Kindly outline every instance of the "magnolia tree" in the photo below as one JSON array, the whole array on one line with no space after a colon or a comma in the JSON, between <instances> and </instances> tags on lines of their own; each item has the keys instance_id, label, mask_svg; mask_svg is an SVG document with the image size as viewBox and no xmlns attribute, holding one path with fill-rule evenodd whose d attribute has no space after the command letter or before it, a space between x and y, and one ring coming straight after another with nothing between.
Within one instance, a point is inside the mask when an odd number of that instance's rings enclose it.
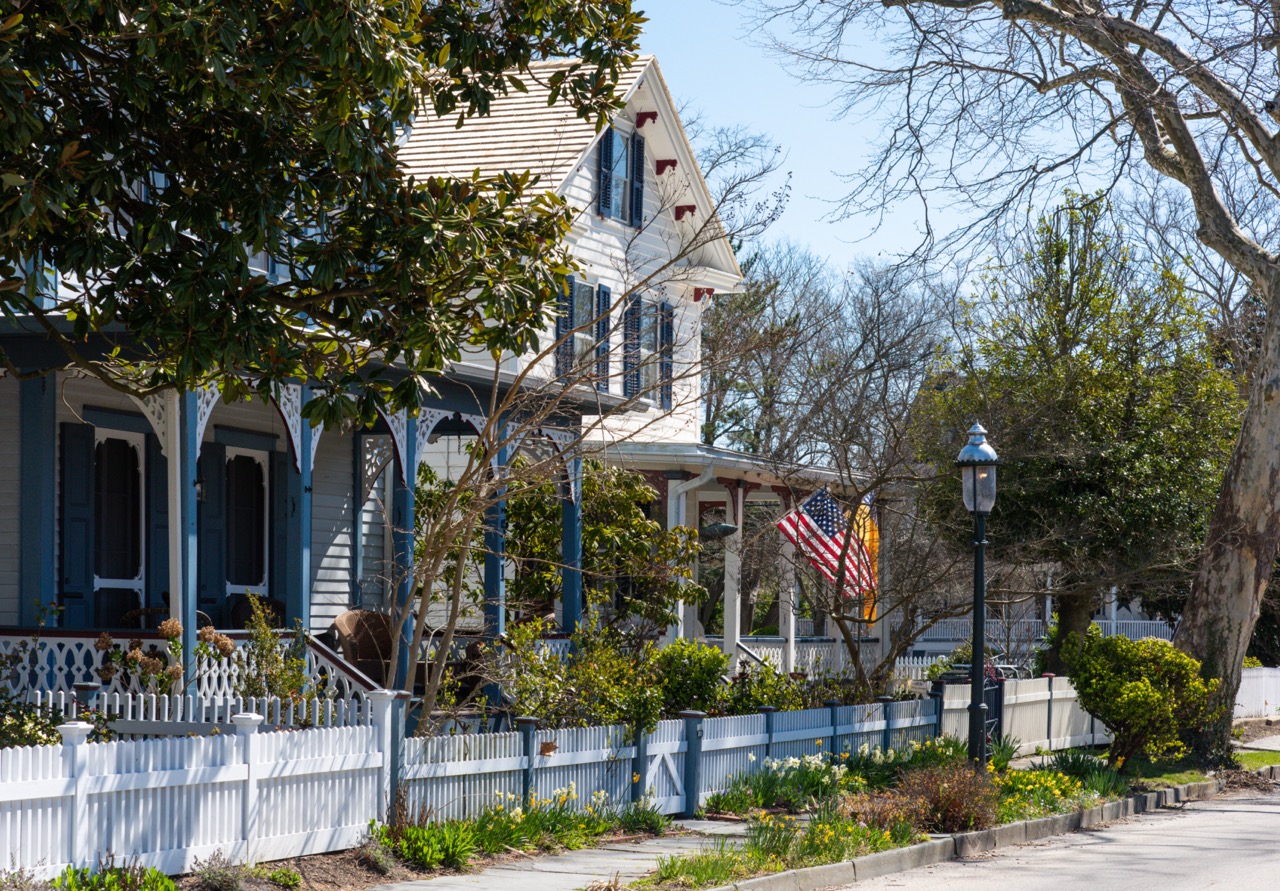
<instances>
[{"instance_id":1,"label":"magnolia tree","mask_svg":"<svg viewBox=\"0 0 1280 891\"><path fill-rule=\"evenodd\" d=\"M313 421L374 420L377 408L416 405L420 376L439 371L464 348L523 351L533 344L570 264L561 242L572 218L568 208L520 172L485 178L415 180L407 176L396 154L404 132L419 115L454 115L462 126L508 91L525 89L520 79L534 61L566 55L580 59L553 74L552 96L597 121L619 105L612 86L634 56L641 19L625 0L585 5L559 0L528 0L480 9L414 0L380 5L372 15L359 4L166 3L157 6L26 1L0 22L0 197L0 308L54 345L38 360L0 355L10 375L32 375L73 367L136 395L215 384L231 399L253 386L268 398L280 383L309 380L317 396L304 410Z\"/></svg>"},{"instance_id":2,"label":"magnolia tree","mask_svg":"<svg viewBox=\"0 0 1280 891\"><path fill-rule=\"evenodd\" d=\"M1280 541L1280 407L1271 392L1280 364L1280 271L1274 229L1275 196L1280 192L1280 74L1275 7L1246 0L1116 5L1091 0L842 0L764 1L764 14L810 76L836 85L850 114L869 115L878 138L844 202L847 209L881 210L900 201L913 201L926 210L941 200L974 208L977 222L950 236L949 249L974 238L1009 211L1081 180L1114 187L1153 175L1183 197L1188 210L1187 229L1251 287L1265 311L1248 402L1234 453L1225 471L1177 636L1177 644L1202 661L1208 674L1224 679L1216 695L1232 703L1243 658ZM1228 758L1229 708L1203 732L1197 748L1212 758Z\"/></svg>"}]
</instances>

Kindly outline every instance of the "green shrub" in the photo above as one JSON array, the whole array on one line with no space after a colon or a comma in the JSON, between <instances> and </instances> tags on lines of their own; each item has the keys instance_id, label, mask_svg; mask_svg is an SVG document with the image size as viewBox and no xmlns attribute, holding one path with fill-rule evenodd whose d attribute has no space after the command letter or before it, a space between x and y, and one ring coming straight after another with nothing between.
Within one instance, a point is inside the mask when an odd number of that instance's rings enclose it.
<instances>
[{"instance_id":1,"label":"green shrub","mask_svg":"<svg viewBox=\"0 0 1280 891\"><path fill-rule=\"evenodd\" d=\"M1243 668L1259 668L1263 667L1262 661L1258 658L1254 656L1246 656L1243 661Z\"/></svg>"},{"instance_id":2,"label":"green shrub","mask_svg":"<svg viewBox=\"0 0 1280 891\"><path fill-rule=\"evenodd\" d=\"M976 772L967 764L907 770L899 779L897 791L904 796L918 799L922 804L921 829L931 832L961 832L988 828L996 822L998 797L996 790L987 774Z\"/></svg>"},{"instance_id":3,"label":"green shrub","mask_svg":"<svg viewBox=\"0 0 1280 891\"><path fill-rule=\"evenodd\" d=\"M421 870L428 871L441 868L464 869L468 866L477 849L475 825L468 821L448 821L440 823L425 823L391 827L381 826L374 829L380 841L393 851L403 860Z\"/></svg>"},{"instance_id":4,"label":"green shrub","mask_svg":"<svg viewBox=\"0 0 1280 891\"><path fill-rule=\"evenodd\" d=\"M1084 750L1074 749L1057 753L1046 763L1042 765L1042 769L1054 771L1079 780L1087 791L1093 792L1104 798L1117 798L1127 793L1127 784L1115 768L1107 764L1099 758Z\"/></svg>"},{"instance_id":5,"label":"green shrub","mask_svg":"<svg viewBox=\"0 0 1280 891\"><path fill-rule=\"evenodd\" d=\"M279 887L289 889L295 889L300 887L302 878L298 871L288 867L282 867L266 872L265 877L268 882Z\"/></svg>"},{"instance_id":6,"label":"green shrub","mask_svg":"<svg viewBox=\"0 0 1280 891\"><path fill-rule=\"evenodd\" d=\"M245 872L242 866L235 863L222 851L216 851L205 860L196 858L192 872L196 878L199 891L240 891Z\"/></svg>"},{"instance_id":7,"label":"green shrub","mask_svg":"<svg viewBox=\"0 0 1280 891\"><path fill-rule=\"evenodd\" d=\"M1107 727L1114 736L1109 752L1109 762L1123 773L1124 765L1135 755L1144 754L1155 760L1178 757L1186 751L1179 735L1181 729L1201 727L1215 719L1218 711L1210 707L1210 699L1219 687L1218 679L1205 681L1200 675L1200 663L1168 642L1152 638L1134 641L1121 636L1103 637L1094 626L1084 638L1075 634L1064 649L1081 706Z\"/></svg>"},{"instance_id":8,"label":"green shrub","mask_svg":"<svg viewBox=\"0 0 1280 891\"><path fill-rule=\"evenodd\" d=\"M376 833L362 844L357 850L357 862L366 868L383 876L389 875L395 867L395 861L394 854L382 840L379 834Z\"/></svg>"},{"instance_id":9,"label":"green shrub","mask_svg":"<svg viewBox=\"0 0 1280 891\"><path fill-rule=\"evenodd\" d=\"M573 654L565 661L538 643L548 630L542 621L523 623L511 631L510 638L514 652L506 671L506 687L515 695L514 713L538 717L546 728L581 727L620 724L652 731L662 714L664 692L655 661L656 649L650 642L635 643L613 628L586 628L573 637Z\"/></svg>"},{"instance_id":10,"label":"green shrub","mask_svg":"<svg viewBox=\"0 0 1280 891\"><path fill-rule=\"evenodd\" d=\"M722 687L719 710L727 715L754 714L763 706L771 706L781 710L797 710L804 707L804 694L800 685L790 677L767 665L744 666L731 680L727 687Z\"/></svg>"},{"instance_id":11,"label":"green shrub","mask_svg":"<svg viewBox=\"0 0 1280 891\"><path fill-rule=\"evenodd\" d=\"M989 757L990 763L994 770L1001 772L1007 770L1012 760L1016 758L1021 744L1020 739L1007 735L1003 735L993 740L991 744Z\"/></svg>"},{"instance_id":12,"label":"green shrub","mask_svg":"<svg viewBox=\"0 0 1280 891\"><path fill-rule=\"evenodd\" d=\"M716 707L723 676L729 667L729 657L718 648L684 638L674 641L659 651L656 657L656 667L662 686L663 705L662 712L666 717L673 717L685 710L713 711Z\"/></svg>"},{"instance_id":13,"label":"green shrub","mask_svg":"<svg viewBox=\"0 0 1280 891\"><path fill-rule=\"evenodd\" d=\"M177 891L177 885L165 874L153 868L144 868L135 864L116 866L110 857L93 869L68 867L50 883L50 887L64 891Z\"/></svg>"}]
</instances>

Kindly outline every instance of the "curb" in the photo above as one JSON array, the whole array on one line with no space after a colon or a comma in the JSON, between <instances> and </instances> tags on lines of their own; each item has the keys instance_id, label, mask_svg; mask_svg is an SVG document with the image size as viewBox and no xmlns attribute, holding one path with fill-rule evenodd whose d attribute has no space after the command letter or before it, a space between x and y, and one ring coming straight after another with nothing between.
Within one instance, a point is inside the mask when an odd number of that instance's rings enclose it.
<instances>
[{"instance_id":1,"label":"curb","mask_svg":"<svg viewBox=\"0 0 1280 891\"><path fill-rule=\"evenodd\" d=\"M863 856L854 860L782 872L713 888L706 891L815 891L894 874L955 859L963 859L979 853L1061 835L1187 802L1212 798L1222 790L1222 781L1210 780L1133 795L1125 799L1065 814L1007 824L990 829L941 837L918 844ZM1280 780L1280 765L1259 768L1255 773L1267 779Z\"/></svg>"}]
</instances>

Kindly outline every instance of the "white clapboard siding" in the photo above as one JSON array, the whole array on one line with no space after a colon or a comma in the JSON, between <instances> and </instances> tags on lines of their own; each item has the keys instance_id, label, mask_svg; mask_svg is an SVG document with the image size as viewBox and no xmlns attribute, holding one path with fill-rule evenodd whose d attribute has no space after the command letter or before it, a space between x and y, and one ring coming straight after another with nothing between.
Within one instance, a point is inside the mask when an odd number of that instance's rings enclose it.
<instances>
[{"instance_id":1,"label":"white clapboard siding","mask_svg":"<svg viewBox=\"0 0 1280 891\"><path fill-rule=\"evenodd\" d=\"M0 378L0 503L9 507L0 513L0 625L17 625L20 621L21 597L19 587L20 544L19 537L20 486L19 445L21 430L19 422L19 386L16 380L6 376Z\"/></svg>"},{"instance_id":2,"label":"white clapboard siding","mask_svg":"<svg viewBox=\"0 0 1280 891\"><path fill-rule=\"evenodd\" d=\"M352 602L353 534L355 511L353 504L353 437L324 433L318 445L313 475L312 523L311 628L316 634L327 630L338 615L350 608Z\"/></svg>"}]
</instances>

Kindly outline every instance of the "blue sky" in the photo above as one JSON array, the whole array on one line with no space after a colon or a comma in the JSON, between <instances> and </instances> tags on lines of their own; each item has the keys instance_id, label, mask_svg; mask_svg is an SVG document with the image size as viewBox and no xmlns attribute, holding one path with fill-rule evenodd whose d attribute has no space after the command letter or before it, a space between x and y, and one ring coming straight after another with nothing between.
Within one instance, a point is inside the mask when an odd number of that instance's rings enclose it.
<instances>
[{"instance_id":1,"label":"blue sky","mask_svg":"<svg viewBox=\"0 0 1280 891\"><path fill-rule=\"evenodd\" d=\"M914 246L917 234L910 210L897 213L880 232L869 236L870 220L823 221L834 210L830 202L845 192L839 173L855 170L868 147L859 140L856 122L832 119L830 90L820 85L799 83L788 71L785 63L748 39L750 23L744 8L708 0L637 0L636 6L649 18L641 40L642 51L655 55L677 102L692 104L711 124L744 125L771 136L788 153L784 168L792 173L792 198L784 216L769 233L772 238L785 238L810 248L840 267L859 256L887 255Z\"/></svg>"}]
</instances>

